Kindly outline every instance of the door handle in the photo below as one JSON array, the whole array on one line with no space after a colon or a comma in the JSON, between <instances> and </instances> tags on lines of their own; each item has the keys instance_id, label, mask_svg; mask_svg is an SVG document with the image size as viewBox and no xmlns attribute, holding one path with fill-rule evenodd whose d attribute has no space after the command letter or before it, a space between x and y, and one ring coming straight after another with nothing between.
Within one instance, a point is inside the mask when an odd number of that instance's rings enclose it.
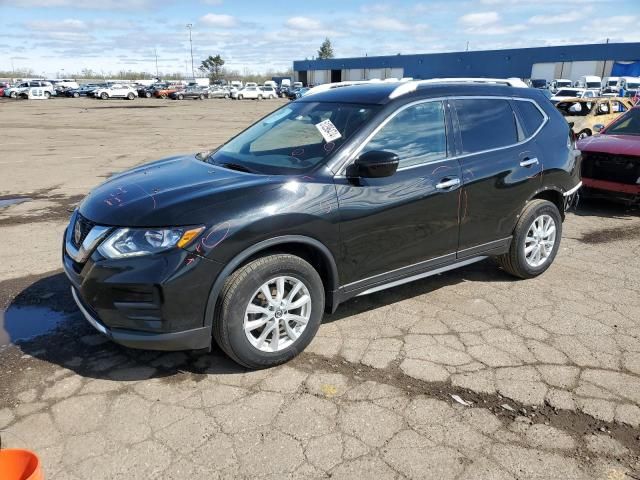
<instances>
[{"instance_id":1,"label":"door handle","mask_svg":"<svg viewBox=\"0 0 640 480\"><path fill-rule=\"evenodd\" d=\"M526 158L520 162L520 166L523 167L530 167L530 166L539 164L539 162L538 158L534 157L532 158Z\"/></svg>"},{"instance_id":2,"label":"door handle","mask_svg":"<svg viewBox=\"0 0 640 480\"><path fill-rule=\"evenodd\" d=\"M459 178L455 177L457 178L453 178L447 179L448 178L443 179L437 184L436 185L436 189L443 190L458 186L461 182Z\"/></svg>"}]
</instances>

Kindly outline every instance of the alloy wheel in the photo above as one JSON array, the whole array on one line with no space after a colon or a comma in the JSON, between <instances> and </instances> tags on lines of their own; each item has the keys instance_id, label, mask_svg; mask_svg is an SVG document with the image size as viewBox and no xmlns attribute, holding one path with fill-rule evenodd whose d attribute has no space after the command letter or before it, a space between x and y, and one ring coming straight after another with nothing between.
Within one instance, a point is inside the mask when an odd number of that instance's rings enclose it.
<instances>
[{"instance_id":1,"label":"alloy wheel","mask_svg":"<svg viewBox=\"0 0 640 480\"><path fill-rule=\"evenodd\" d=\"M542 266L552 254L556 239L556 227L554 219L550 216L545 214L536 217L528 229L526 237L524 250L527 263L532 267L536 268Z\"/></svg>"},{"instance_id":2,"label":"alloy wheel","mask_svg":"<svg viewBox=\"0 0 640 480\"><path fill-rule=\"evenodd\" d=\"M253 295L246 309L243 323L243 327L246 337L254 348L264 352L276 352L284 350L296 342L306 328L311 316L311 297L307 286L299 279L289 276L280 276L271 279L260 286Z\"/></svg>"}]
</instances>

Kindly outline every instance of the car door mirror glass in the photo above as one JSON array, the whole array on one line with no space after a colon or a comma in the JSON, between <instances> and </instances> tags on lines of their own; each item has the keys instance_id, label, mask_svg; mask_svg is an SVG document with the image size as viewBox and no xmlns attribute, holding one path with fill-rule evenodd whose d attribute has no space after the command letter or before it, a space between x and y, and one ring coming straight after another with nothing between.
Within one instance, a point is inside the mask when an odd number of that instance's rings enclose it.
<instances>
[{"instance_id":1,"label":"car door mirror glass","mask_svg":"<svg viewBox=\"0 0 640 480\"><path fill-rule=\"evenodd\" d=\"M347 170L347 176L351 177L368 178L381 178L391 176L395 174L399 164L399 159L398 155L392 152L381 150L374 150L361 154Z\"/></svg>"},{"instance_id":2,"label":"car door mirror glass","mask_svg":"<svg viewBox=\"0 0 640 480\"><path fill-rule=\"evenodd\" d=\"M593 127L593 131L597 133L600 133L605 127L605 125L601 124L595 124Z\"/></svg>"}]
</instances>

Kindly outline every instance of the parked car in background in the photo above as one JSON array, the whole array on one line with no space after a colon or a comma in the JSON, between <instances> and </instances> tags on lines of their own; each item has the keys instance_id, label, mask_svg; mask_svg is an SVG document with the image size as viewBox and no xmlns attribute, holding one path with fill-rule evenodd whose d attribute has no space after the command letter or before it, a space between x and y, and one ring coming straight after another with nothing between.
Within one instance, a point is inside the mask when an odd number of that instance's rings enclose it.
<instances>
[{"instance_id":1,"label":"parked car in background","mask_svg":"<svg viewBox=\"0 0 640 480\"><path fill-rule=\"evenodd\" d=\"M293 82L293 84L291 85L293 89L297 89L305 87L304 86L302 82Z\"/></svg>"},{"instance_id":2,"label":"parked car in background","mask_svg":"<svg viewBox=\"0 0 640 480\"><path fill-rule=\"evenodd\" d=\"M105 83L101 83L97 84L97 88L90 90L87 91L87 97L89 97L93 98L96 91L100 89L107 88L114 83L112 82L103 82Z\"/></svg>"},{"instance_id":3,"label":"parked car in background","mask_svg":"<svg viewBox=\"0 0 640 480\"><path fill-rule=\"evenodd\" d=\"M249 99L253 99L262 100L266 97L261 88L256 86L246 86L239 90L232 92L231 97L238 100Z\"/></svg>"},{"instance_id":4,"label":"parked car in background","mask_svg":"<svg viewBox=\"0 0 640 480\"><path fill-rule=\"evenodd\" d=\"M621 77L605 77L602 82L602 86L601 91L602 94L608 94L613 93L617 95L619 91L618 82Z\"/></svg>"},{"instance_id":5,"label":"parked car in background","mask_svg":"<svg viewBox=\"0 0 640 480\"><path fill-rule=\"evenodd\" d=\"M588 75L586 76L581 76L578 81L576 81L574 86L576 87L594 91L599 93L602 87L602 81L601 77L597 76L592 76Z\"/></svg>"},{"instance_id":6,"label":"parked car in background","mask_svg":"<svg viewBox=\"0 0 640 480\"><path fill-rule=\"evenodd\" d=\"M4 96L4 92L6 88L7 89L11 87L12 86L8 83L0 83L0 97Z\"/></svg>"},{"instance_id":7,"label":"parked car in background","mask_svg":"<svg viewBox=\"0 0 640 480\"><path fill-rule=\"evenodd\" d=\"M169 97L174 100L193 99L198 99L203 100L208 97L208 91L204 88L196 86L191 86L181 90L179 90L170 94Z\"/></svg>"},{"instance_id":8,"label":"parked car in background","mask_svg":"<svg viewBox=\"0 0 640 480\"><path fill-rule=\"evenodd\" d=\"M547 89L549 85L549 84L546 79L531 79L530 82L532 88L543 89Z\"/></svg>"},{"instance_id":9,"label":"parked car in background","mask_svg":"<svg viewBox=\"0 0 640 480\"><path fill-rule=\"evenodd\" d=\"M300 98L306 94L310 89L309 87L303 87L299 88L295 88L289 91L288 96L289 100L295 100Z\"/></svg>"},{"instance_id":10,"label":"parked car in background","mask_svg":"<svg viewBox=\"0 0 640 480\"><path fill-rule=\"evenodd\" d=\"M64 94L65 96L70 97L77 98L83 96L88 96L92 92L101 87L97 84L83 84L79 88L75 89L71 89L67 90Z\"/></svg>"},{"instance_id":11,"label":"parked car in background","mask_svg":"<svg viewBox=\"0 0 640 480\"><path fill-rule=\"evenodd\" d=\"M260 87L263 93L264 97L265 98L270 99L274 99L278 97L275 87L271 85L267 85L265 84L264 86Z\"/></svg>"},{"instance_id":12,"label":"parked car in background","mask_svg":"<svg viewBox=\"0 0 640 480\"><path fill-rule=\"evenodd\" d=\"M640 204L640 107L634 107L616 119L607 126L601 124L596 126L595 130L598 134L578 142L577 146L582 153L582 174L584 194L588 196L604 196L620 200L629 203Z\"/></svg>"},{"instance_id":13,"label":"parked car in background","mask_svg":"<svg viewBox=\"0 0 640 480\"><path fill-rule=\"evenodd\" d=\"M588 90L583 88L562 88L549 99L554 104L562 100L569 98L596 98L597 96L596 92L592 90Z\"/></svg>"},{"instance_id":14,"label":"parked car in background","mask_svg":"<svg viewBox=\"0 0 640 480\"><path fill-rule=\"evenodd\" d=\"M627 96L633 97L640 89L640 78L636 77L620 77L618 85L618 89L624 88L626 97Z\"/></svg>"},{"instance_id":15,"label":"parked car in background","mask_svg":"<svg viewBox=\"0 0 640 480\"><path fill-rule=\"evenodd\" d=\"M114 84L108 87L96 89L93 93L93 97L105 100L111 98L125 98L129 100L134 100L138 96L137 92L133 87L129 85L118 84Z\"/></svg>"},{"instance_id":16,"label":"parked car in background","mask_svg":"<svg viewBox=\"0 0 640 480\"><path fill-rule=\"evenodd\" d=\"M551 92L555 94L555 93L561 89L571 87L572 85L572 81L568 79L554 79L551 83L550 88Z\"/></svg>"},{"instance_id":17,"label":"parked car in background","mask_svg":"<svg viewBox=\"0 0 640 480\"><path fill-rule=\"evenodd\" d=\"M160 84L153 84L146 86L144 85L138 86L137 91L139 97L144 98L150 98L154 95L155 91L159 89L166 88L168 84L164 84L158 83Z\"/></svg>"},{"instance_id":18,"label":"parked car in background","mask_svg":"<svg viewBox=\"0 0 640 480\"><path fill-rule=\"evenodd\" d=\"M230 89L229 88L217 85L213 85L206 89L208 98L223 98L227 99L231 97Z\"/></svg>"},{"instance_id":19,"label":"parked car in background","mask_svg":"<svg viewBox=\"0 0 640 480\"><path fill-rule=\"evenodd\" d=\"M168 85L164 87L158 88L154 90L153 96L159 98L168 98L170 94L171 94L185 88L181 85L173 84L175 85Z\"/></svg>"},{"instance_id":20,"label":"parked car in background","mask_svg":"<svg viewBox=\"0 0 640 480\"><path fill-rule=\"evenodd\" d=\"M211 152L173 157L131 169L94 188L73 213L64 238L63 267L72 284L72 296L88 322L102 334L129 347L162 350L209 349L213 339L232 359L248 368L268 368L291 360L310 344L327 312L335 312L340 302L441 273L492 257L505 272L525 280L544 274L560 250L564 213L580 185L580 158L570 142L569 126L538 90L493 84L433 83L377 83L332 89L305 97L270 114Z\"/></svg>"},{"instance_id":21,"label":"parked car in background","mask_svg":"<svg viewBox=\"0 0 640 480\"><path fill-rule=\"evenodd\" d=\"M16 86L4 89L4 95L13 98L18 98L22 92L26 92L30 89L36 87L44 89L44 95L47 99L55 94L55 90L53 86L50 82L41 80L33 80L31 81L18 83Z\"/></svg>"},{"instance_id":22,"label":"parked car in background","mask_svg":"<svg viewBox=\"0 0 640 480\"><path fill-rule=\"evenodd\" d=\"M633 102L628 98L604 97L592 99L581 98L566 99L556 103L556 107L563 115L571 127L573 132L579 140L592 135L595 131L594 126L598 124L608 124L621 114L633 107Z\"/></svg>"}]
</instances>

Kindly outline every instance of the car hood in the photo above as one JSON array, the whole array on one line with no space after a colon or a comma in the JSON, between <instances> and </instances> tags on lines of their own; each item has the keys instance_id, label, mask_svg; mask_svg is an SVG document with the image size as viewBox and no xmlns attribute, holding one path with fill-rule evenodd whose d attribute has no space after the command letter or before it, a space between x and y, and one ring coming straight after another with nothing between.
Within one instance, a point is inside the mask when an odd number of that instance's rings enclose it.
<instances>
[{"instance_id":1,"label":"car hood","mask_svg":"<svg viewBox=\"0 0 640 480\"><path fill-rule=\"evenodd\" d=\"M80 214L96 224L112 226L147 227L175 226L211 223L222 203L269 189L276 188L281 182L277 176L250 174L215 166L197 159L195 155L172 157L138 167L113 177L95 189L84 199L79 208Z\"/></svg>"},{"instance_id":2,"label":"car hood","mask_svg":"<svg viewBox=\"0 0 640 480\"><path fill-rule=\"evenodd\" d=\"M617 155L625 155L640 156L640 136L628 135L616 135L602 134L589 137L578 142L578 149L585 152L592 152L605 153Z\"/></svg>"}]
</instances>

